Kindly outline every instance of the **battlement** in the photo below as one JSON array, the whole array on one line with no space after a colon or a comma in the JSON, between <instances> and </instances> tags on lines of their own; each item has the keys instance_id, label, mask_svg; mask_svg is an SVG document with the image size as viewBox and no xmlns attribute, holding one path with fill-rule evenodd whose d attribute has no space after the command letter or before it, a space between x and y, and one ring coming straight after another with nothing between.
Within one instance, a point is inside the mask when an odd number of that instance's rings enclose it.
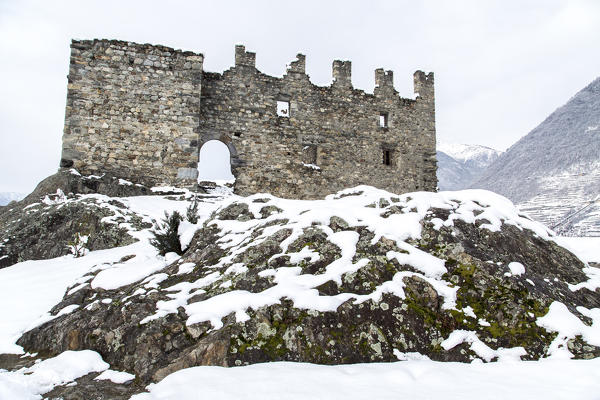
<instances>
[{"instance_id":1,"label":"battlement","mask_svg":"<svg viewBox=\"0 0 600 400\"><path fill-rule=\"evenodd\" d=\"M419 70L414 73L414 92L418 94L422 98L428 98L433 100L434 94L434 73L430 71L429 75L424 72Z\"/></svg>"},{"instance_id":2,"label":"battlement","mask_svg":"<svg viewBox=\"0 0 600 400\"><path fill-rule=\"evenodd\" d=\"M393 88L393 72L376 69L374 95L352 88L350 61L335 60L332 64L333 84L323 87L311 83L306 72L306 55L298 53L282 78L266 75L256 69L256 54L239 45L235 46L235 65L222 73L210 73L203 70L204 55L162 46L111 40L78 40L72 42L61 164L63 168L75 168L85 174L110 173L138 183L194 186L197 177L200 149L208 140L219 140L229 148L232 172L236 178L235 191L241 194L268 192L279 196L297 198L317 198L349 186L368 184L399 193L411 190L434 190L436 186L435 135L435 116L433 75L418 71L414 74L415 91L420 94L416 100L401 98Z\"/></svg>"},{"instance_id":3,"label":"battlement","mask_svg":"<svg viewBox=\"0 0 600 400\"><path fill-rule=\"evenodd\" d=\"M330 87L334 89L350 90L354 90L351 79L352 62L347 60L334 60L332 63L332 83ZM375 80L374 95L379 96L396 97L400 95L394 88L393 75L393 71L379 68L375 70ZM253 74L257 72L256 66L256 53L252 52L247 52L244 45L236 45L235 50L235 67L242 66L254 67L251 69L245 69L237 73L249 73ZM306 72L306 55L298 53L295 60L291 61L286 68L286 76L291 77L295 79L303 77L307 77ZM433 74L423 76L423 84L428 85L433 85ZM411 101L407 97L402 101ZM426 91L420 90L424 93Z\"/></svg>"},{"instance_id":4,"label":"battlement","mask_svg":"<svg viewBox=\"0 0 600 400\"><path fill-rule=\"evenodd\" d=\"M385 72L383 68L379 68L375 70L375 85L380 88L389 87L393 88L393 71L389 70Z\"/></svg>"},{"instance_id":5,"label":"battlement","mask_svg":"<svg viewBox=\"0 0 600 400\"><path fill-rule=\"evenodd\" d=\"M305 74L306 62L306 56L302 54L298 53L295 60L290 63L287 69L287 73L292 73Z\"/></svg>"},{"instance_id":6,"label":"battlement","mask_svg":"<svg viewBox=\"0 0 600 400\"><path fill-rule=\"evenodd\" d=\"M352 88L351 77L351 61L334 60L332 66L333 86L341 88Z\"/></svg>"},{"instance_id":7,"label":"battlement","mask_svg":"<svg viewBox=\"0 0 600 400\"><path fill-rule=\"evenodd\" d=\"M255 67L256 61L256 53L251 52L247 52L244 45L235 45L235 67L242 66Z\"/></svg>"}]
</instances>

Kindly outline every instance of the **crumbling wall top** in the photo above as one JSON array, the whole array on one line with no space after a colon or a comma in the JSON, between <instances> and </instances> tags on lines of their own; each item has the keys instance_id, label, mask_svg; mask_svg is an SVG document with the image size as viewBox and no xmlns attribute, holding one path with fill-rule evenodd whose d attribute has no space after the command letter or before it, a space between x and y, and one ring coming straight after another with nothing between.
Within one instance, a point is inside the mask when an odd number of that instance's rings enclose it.
<instances>
[{"instance_id":1,"label":"crumbling wall top","mask_svg":"<svg viewBox=\"0 0 600 400\"><path fill-rule=\"evenodd\" d=\"M287 69L287 72L298 73L305 74L305 66L306 56L300 53L298 53L295 60L290 63Z\"/></svg>"},{"instance_id":2,"label":"crumbling wall top","mask_svg":"<svg viewBox=\"0 0 600 400\"><path fill-rule=\"evenodd\" d=\"M178 49L176 49L162 45L144 44L118 40L101 39L85 40L79 40L73 39L71 43L71 48L78 50L88 50L97 47L101 47L106 48L111 47L125 47L135 49L138 51L151 54L178 55L189 57L200 57L199 61L202 61L204 57L203 54L190 51L185 51Z\"/></svg>"},{"instance_id":3,"label":"crumbling wall top","mask_svg":"<svg viewBox=\"0 0 600 400\"><path fill-rule=\"evenodd\" d=\"M252 52L247 52L244 45L235 45L235 67L242 66L247 66L255 68L256 60L256 53Z\"/></svg>"},{"instance_id":4,"label":"crumbling wall top","mask_svg":"<svg viewBox=\"0 0 600 400\"><path fill-rule=\"evenodd\" d=\"M343 88L352 88L351 77L351 61L334 60L332 65L333 85L334 87Z\"/></svg>"}]
</instances>

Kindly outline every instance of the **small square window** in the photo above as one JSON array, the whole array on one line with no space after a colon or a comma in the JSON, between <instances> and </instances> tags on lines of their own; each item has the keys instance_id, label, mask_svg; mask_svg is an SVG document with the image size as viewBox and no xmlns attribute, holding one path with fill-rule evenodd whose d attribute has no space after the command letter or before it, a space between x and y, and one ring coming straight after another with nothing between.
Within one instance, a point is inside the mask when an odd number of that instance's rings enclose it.
<instances>
[{"instance_id":1,"label":"small square window","mask_svg":"<svg viewBox=\"0 0 600 400\"><path fill-rule=\"evenodd\" d=\"M290 103L287 101L277 101L277 115L281 117L288 117L289 119L290 113Z\"/></svg>"},{"instance_id":2,"label":"small square window","mask_svg":"<svg viewBox=\"0 0 600 400\"><path fill-rule=\"evenodd\" d=\"M387 128L388 126L388 113L380 113L379 118L379 127L382 127Z\"/></svg>"}]
</instances>

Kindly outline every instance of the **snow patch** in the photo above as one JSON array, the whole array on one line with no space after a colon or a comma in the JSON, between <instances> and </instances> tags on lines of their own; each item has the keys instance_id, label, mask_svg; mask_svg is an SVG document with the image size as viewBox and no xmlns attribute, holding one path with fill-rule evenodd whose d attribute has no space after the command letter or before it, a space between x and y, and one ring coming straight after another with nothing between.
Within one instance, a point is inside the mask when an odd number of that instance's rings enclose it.
<instances>
[{"instance_id":1,"label":"snow patch","mask_svg":"<svg viewBox=\"0 0 600 400\"><path fill-rule=\"evenodd\" d=\"M55 357L38 362L31 367L12 372L0 371L0 399L41 399L40 395L48 392L58 385L64 385L92 372L100 372L109 368L109 364L103 361L99 354L90 350L66 351Z\"/></svg>"},{"instance_id":2,"label":"snow patch","mask_svg":"<svg viewBox=\"0 0 600 400\"><path fill-rule=\"evenodd\" d=\"M525 273L525 268L522 263L516 262L512 262L508 264L508 267L512 275L516 275L519 276Z\"/></svg>"},{"instance_id":3,"label":"snow patch","mask_svg":"<svg viewBox=\"0 0 600 400\"><path fill-rule=\"evenodd\" d=\"M505 348L500 348L496 350L493 350L479 339L474 331L456 330L450 334L448 338L443 341L441 345L445 350L449 350L463 343L470 343L470 349L478 356L488 362L492 361L494 358L498 358L498 361L519 361L521 356L523 356L527 354L523 347Z\"/></svg>"},{"instance_id":4,"label":"snow patch","mask_svg":"<svg viewBox=\"0 0 600 400\"><path fill-rule=\"evenodd\" d=\"M568 340L573 339L580 334L585 341L594 346L600 346L600 308L589 309L582 307L577 307L577 311L589 318L593 321L591 326L586 324L576 316L570 312L566 305L555 300L550 306L547 314L537 319L536 324L551 332L557 332L558 334L551 344L548 353L550 357L563 358L573 358L572 354L568 349L567 344Z\"/></svg>"},{"instance_id":5,"label":"snow patch","mask_svg":"<svg viewBox=\"0 0 600 400\"><path fill-rule=\"evenodd\" d=\"M93 380L109 380L117 384L122 384L129 381L135 379L135 375L125 372L123 372L107 369Z\"/></svg>"}]
</instances>

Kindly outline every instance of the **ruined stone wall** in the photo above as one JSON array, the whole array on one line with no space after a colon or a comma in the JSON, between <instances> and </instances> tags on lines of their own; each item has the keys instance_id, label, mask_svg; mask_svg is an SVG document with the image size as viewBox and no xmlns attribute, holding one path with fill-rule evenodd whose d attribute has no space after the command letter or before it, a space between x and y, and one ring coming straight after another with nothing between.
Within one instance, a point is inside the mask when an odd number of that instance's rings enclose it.
<instances>
[{"instance_id":1,"label":"ruined stone wall","mask_svg":"<svg viewBox=\"0 0 600 400\"><path fill-rule=\"evenodd\" d=\"M203 56L190 52L184 52L161 46L143 45L128 42L100 40L72 41L61 167L73 167L85 174L100 174L106 172L138 182L157 184L187 184L195 182L197 175L198 145L198 133Z\"/></svg>"},{"instance_id":2,"label":"ruined stone wall","mask_svg":"<svg viewBox=\"0 0 600 400\"><path fill-rule=\"evenodd\" d=\"M204 73L200 125L200 144L215 139L221 140L229 147L232 158L232 171L236 178L235 190L241 194L268 192L280 196L294 198L319 198L341 189L361 184L367 184L398 193L417 190L436 190L435 125L433 74L415 73L415 90L419 95L416 100L400 98L394 89L392 71L377 70L374 95L351 87L350 61L333 61L334 83L329 87L319 87L312 84L305 72L305 60L302 54L293 62L283 78L277 78L266 75L255 69L255 54L246 52L241 45L236 50L236 66L222 74ZM289 102L289 116L278 116L277 101ZM379 121L383 113L387 119L387 127L381 127Z\"/></svg>"},{"instance_id":3,"label":"ruined stone wall","mask_svg":"<svg viewBox=\"0 0 600 400\"><path fill-rule=\"evenodd\" d=\"M341 189L360 184L368 184L397 193L418 190L436 190L435 119L433 74L414 73L416 100L400 98L394 89L392 71L375 70L376 87L372 95L352 88L350 61L333 61L333 82L330 87L320 87L312 84L305 72L305 57L299 54L282 79L266 75L255 69L255 54L245 51L243 46L236 46L235 66L221 74L203 72L203 55L162 47L117 41L96 40L91 41L73 41L72 46L61 168L74 167L84 174L100 174L106 172L140 183L155 184L193 185L196 179L199 148L209 140L216 139L226 144L230 151L236 191L241 194L264 192L291 198L319 198ZM278 113L278 103L287 111ZM380 118L385 118L385 127L380 126Z\"/></svg>"}]
</instances>

